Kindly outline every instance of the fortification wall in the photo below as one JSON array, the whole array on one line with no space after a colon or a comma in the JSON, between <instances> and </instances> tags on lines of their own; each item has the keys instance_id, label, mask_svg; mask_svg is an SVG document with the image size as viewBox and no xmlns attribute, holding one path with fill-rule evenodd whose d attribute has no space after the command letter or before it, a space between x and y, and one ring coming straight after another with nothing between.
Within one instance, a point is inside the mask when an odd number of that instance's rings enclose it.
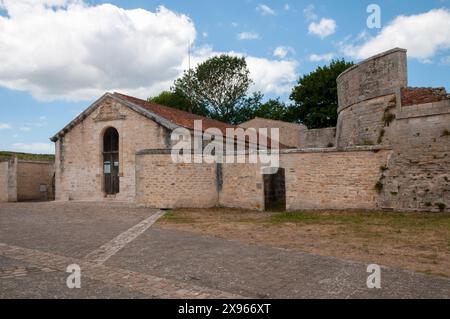
<instances>
[{"instance_id":1,"label":"fortification wall","mask_svg":"<svg viewBox=\"0 0 450 319\"><path fill-rule=\"evenodd\" d=\"M397 104L397 97L395 93L383 96L374 98L359 103L343 109L339 114L337 129L337 146L341 148L364 145L389 145L390 131L390 125L396 115Z\"/></svg>"},{"instance_id":2,"label":"fortification wall","mask_svg":"<svg viewBox=\"0 0 450 319\"><path fill-rule=\"evenodd\" d=\"M380 144L379 140L380 134L385 135L382 131L392 120L391 114L395 115L395 110L400 106L400 89L407 86L407 66L406 49L393 49L361 62L342 73L337 79L338 95L338 119L336 137L337 147L342 148L355 145Z\"/></svg>"},{"instance_id":3,"label":"fortification wall","mask_svg":"<svg viewBox=\"0 0 450 319\"><path fill-rule=\"evenodd\" d=\"M398 88L407 87L407 58L405 49L396 48L382 53L365 60L341 73L337 79L338 98L339 108L338 112L347 107L369 99L394 93Z\"/></svg>"},{"instance_id":4,"label":"fortification wall","mask_svg":"<svg viewBox=\"0 0 450 319\"><path fill-rule=\"evenodd\" d=\"M140 152L136 157L136 202L158 208L208 208L216 206L218 202L218 192L216 164L192 164L174 163L170 154L154 152Z\"/></svg>"},{"instance_id":5,"label":"fortification wall","mask_svg":"<svg viewBox=\"0 0 450 319\"><path fill-rule=\"evenodd\" d=\"M138 152L136 163L137 199L139 203L158 208L170 208L191 207L204 208L218 206L264 210L264 193L263 172L261 164L175 164L167 152L149 151ZM380 167L386 166L391 153L388 149L376 147L361 147L343 152L334 149L285 151L281 155L281 167L285 169L286 203L288 210L309 209L341 209L356 208L373 209L378 207L380 197L374 186L381 177Z\"/></svg>"},{"instance_id":6,"label":"fortification wall","mask_svg":"<svg viewBox=\"0 0 450 319\"><path fill-rule=\"evenodd\" d=\"M407 210L416 211L450 211L450 100L434 102L418 105L402 106L398 113L396 119L391 126L391 142L394 152L388 164L381 180L383 185L382 200L382 207L403 211Z\"/></svg>"},{"instance_id":7,"label":"fortification wall","mask_svg":"<svg viewBox=\"0 0 450 319\"><path fill-rule=\"evenodd\" d=\"M54 162L27 161L19 160L17 166L17 200L20 201L43 200L53 200L53 188Z\"/></svg>"},{"instance_id":8,"label":"fortification wall","mask_svg":"<svg viewBox=\"0 0 450 319\"><path fill-rule=\"evenodd\" d=\"M375 186L381 175L380 167L387 164L392 151L384 149L365 147L346 151L322 150L304 152L300 151L282 155L281 160L281 166L286 170L286 202L288 210L313 209L349 209L353 208L368 209L374 209L378 207L379 199Z\"/></svg>"}]
</instances>

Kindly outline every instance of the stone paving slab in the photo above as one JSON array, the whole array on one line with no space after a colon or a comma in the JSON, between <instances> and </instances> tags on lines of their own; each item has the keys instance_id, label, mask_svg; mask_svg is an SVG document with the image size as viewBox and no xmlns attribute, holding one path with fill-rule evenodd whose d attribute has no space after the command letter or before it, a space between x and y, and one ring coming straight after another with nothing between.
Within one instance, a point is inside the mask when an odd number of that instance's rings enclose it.
<instances>
[{"instance_id":1,"label":"stone paving slab","mask_svg":"<svg viewBox=\"0 0 450 319\"><path fill-rule=\"evenodd\" d=\"M57 253L64 255L82 258L128 229L154 214L157 210L124 204L70 202L66 203L50 202L44 203L39 202L35 203L0 203L0 242L16 245L22 247Z\"/></svg>"},{"instance_id":2,"label":"stone paving slab","mask_svg":"<svg viewBox=\"0 0 450 319\"><path fill-rule=\"evenodd\" d=\"M114 286L118 286L127 290L135 291L140 295L144 295L148 298L157 298L176 299L180 298L193 299L202 299L215 298L219 299L242 298L240 295L234 294L203 287L188 283L181 282L119 268L109 267L100 264L52 254L40 251L8 245L0 243L0 257L4 257L36 265L43 268L49 268L64 272L69 265L78 264L81 270L82 278L83 283L86 277L88 280L99 281L103 284L96 285L101 288L105 283L107 287ZM65 281L59 283L58 288L55 292L55 296L61 297L57 293L67 290ZM3 279L2 282L2 287L1 291L3 291ZM70 274L66 273L65 278ZM73 289L76 290L84 290L82 289Z\"/></svg>"},{"instance_id":3,"label":"stone paving slab","mask_svg":"<svg viewBox=\"0 0 450 319\"><path fill-rule=\"evenodd\" d=\"M143 273L149 273L159 276L250 297L271 298L450 298L450 279L434 277L399 269L382 268L382 289L368 289L366 284L367 276L367 265L359 263L295 251L248 244L185 232L153 228L137 239L109 260L106 265L124 268Z\"/></svg>"},{"instance_id":4,"label":"stone paving slab","mask_svg":"<svg viewBox=\"0 0 450 319\"><path fill-rule=\"evenodd\" d=\"M142 221L138 224L132 227L126 231L120 234L109 242L103 245L96 250L90 253L84 258L93 262L102 264L123 248L129 243L133 241L155 223L158 219L164 215L164 211L158 211L146 219Z\"/></svg>"},{"instance_id":5,"label":"stone paving slab","mask_svg":"<svg viewBox=\"0 0 450 319\"><path fill-rule=\"evenodd\" d=\"M43 298L50 299L60 298L69 299L94 299L103 298L136 299L149 298L144 294L116 285L109 284L88 278L82 278L82 282L81 289L69 289L66 285L66 279L69 274L63 271L52 269L52 271L39 271L29 272L23 276L16 276L12 278L0 278L0 299L39 299ZM14 265L19 268L38 269L42 267L21 261L0 256L0 268L9 265Z\"/></svg>"}]
</instances>

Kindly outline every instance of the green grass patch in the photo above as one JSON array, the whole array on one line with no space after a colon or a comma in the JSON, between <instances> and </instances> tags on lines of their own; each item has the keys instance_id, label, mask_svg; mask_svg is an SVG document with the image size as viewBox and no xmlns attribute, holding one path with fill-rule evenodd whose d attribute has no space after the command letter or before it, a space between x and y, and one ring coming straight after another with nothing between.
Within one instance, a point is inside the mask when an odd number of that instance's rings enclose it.
<instances>
[{"instance_id":1,"label":"green grass patch","mask_svg":"<svg viewBox=\"0 0 450 319\"><path fill-rule=\"evenodd\" d=\"M160 220L160 221L164 222L164 221L177 224L192 224L196 222L197 221L196 219L191 217L185 216L179 212L172 211L168 211Z\"/></svg>"},{"instance_id":2,"label":"green grass patch","mask_svg":"<svg viewBox=\"0 0 450 319\"><path fill-rule=\"evenodd\" d=\"M309 213L299 212L285 212L281 213L276 213L272 216L270 221L274 224L287 223L298 223L317 222L321 220L321 216Z\"/></svg>"},{"instance_id":3,"label":"green grass patch","mask_svg":"<svg viewBox=\"0 0 450 319\"><path fill-rule=\"evenodd\" d=\"M273 224L287 223L324 224L345 225L357 229L364 229L370 226L387 226L399 231L411 229L416 231L427 230L438 230L446 232L450 232L450 214L440 213L405 213L387 212L365 211L358 211L342 213L338 212L326 213L318 211L316 212L306 212L299 211L295 212L290 212L276 213L271 216L270 221Z\"/></svg>"},{"instance_id":4,"label":"green grass patch","mask_svg":"<svg viewBox=\"0 0 450 319\"><path fill-rule=\"evenodd\" d=\"M55 156L50 154L38 154L24 153L12 152L4 151L0 151L0 158L10 158L17 157L18 159L25 160L32 160L49 161L53 161L55 160Z\"/></svg>"}]
</instances>

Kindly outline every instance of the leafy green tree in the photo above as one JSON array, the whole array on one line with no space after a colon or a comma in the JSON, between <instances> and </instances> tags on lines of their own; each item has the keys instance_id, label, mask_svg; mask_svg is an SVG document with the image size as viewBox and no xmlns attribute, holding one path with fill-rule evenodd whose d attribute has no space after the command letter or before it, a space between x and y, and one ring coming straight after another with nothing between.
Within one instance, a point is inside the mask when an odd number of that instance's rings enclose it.
<instances>
[{"instance_id":1,"label":"leafy green tree","mask_svg":"<svg viewBox=\"0 0 450 319\"><path fill-rule=\"evenodd\" d=\"M208 110L204 105L200 105L192 104L190 100L184 95L178 91L162 91L159 95L152 97L148 98L148 101L154 103L167 106L185 111L199 115L206 116L210 115L209 114Z\"/></svg>"},{"instance_id":2,"label":"leafy green tree","mask_svg":"<svg viewBox=\"0 0 450 319\"><path fill-rule=\"evenodd\" d=\"M236 57L225 55L221 55L209 59L197 66L195 70L185 71L183 76L175 81L173 91L178 92L187 97L190 102L194 105L201 105L206 107L211 118L234 124L238 121L240 111L247 105L248 101L246 95L249 88L252 83L249 74L250 74L244 57Z\"/></svg>"},{"instance_id":3,"label":"leafy green tree","mask_svg":"<svg viewBox=\"0 0 450 319\"><path fill-rule=\"evenodd\" d=\"M292 122L299 122L304 124L309 128L320 128L336 126L337 122L337 111L338 103L336 78L344 71L354 64L351 62L347 62L343 60L334 60L327 66L319 67L313 72L300 78L297 85L293 89L290 98L294 103L289 109L285 119Z\"/></svg>"},{"instance_id":4,"label":"leafy green tree","mask_svg":"<svg viewBox=\"0 0 450 319\"><path fill-rule=\"evenodd\" d=\"M271 99L264 103L263 103L255 110L254 117L258 117L270 119L274 120L278 120L285 121L287 116L287 111L288 109L285 103L280 101L279 97L278 99Z\"/></svg>"},{"instance_id":5,"label":"leafy green tree","mask_svg":"<svg viewBox=\"0 0 450 319\"><path fill-rule=\"evenodd\" d=\"M255 92L252 96L245 98L241 108L240 109L239 116L235 118L237 123L241 123L252 119L258 117L267 119L280 120L284 121L286 118L288 109L286 105L278 99L271 99L264 103L262 102L263 98L263 94L259 92Z\"/></svg>"}]
</instances>

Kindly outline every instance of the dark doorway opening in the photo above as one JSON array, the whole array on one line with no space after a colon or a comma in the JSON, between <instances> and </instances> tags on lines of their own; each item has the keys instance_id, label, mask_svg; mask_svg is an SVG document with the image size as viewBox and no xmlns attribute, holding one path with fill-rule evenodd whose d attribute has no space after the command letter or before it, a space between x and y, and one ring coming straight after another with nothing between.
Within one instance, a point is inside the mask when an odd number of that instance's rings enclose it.
<instances>
[{"instance_id":1,"label":"dark doorway opening","mask_svg":"<svg viewBox=\"0 0 450 319\"><path fill-rule=\"evenodd\" d=\"M264 186L265 208L266 211L286 211L286 198L285 175L285 168L278 168L277 172L273 174L263 174Z\"/></svg>"},{"instance_id":2,"label":"dark doorway opening","mask_svg":"<svg viewBox=\"0 0 450 319\"><path fill-rule=\"evenodd\" d=\"M104 134L103 141L103 162L104 184L104 190L106 194L110 195L114 195L118 193L120 188L119 185L119 135L116 129L111 127L106 130Z\"/></svg>"}]
</instances>

